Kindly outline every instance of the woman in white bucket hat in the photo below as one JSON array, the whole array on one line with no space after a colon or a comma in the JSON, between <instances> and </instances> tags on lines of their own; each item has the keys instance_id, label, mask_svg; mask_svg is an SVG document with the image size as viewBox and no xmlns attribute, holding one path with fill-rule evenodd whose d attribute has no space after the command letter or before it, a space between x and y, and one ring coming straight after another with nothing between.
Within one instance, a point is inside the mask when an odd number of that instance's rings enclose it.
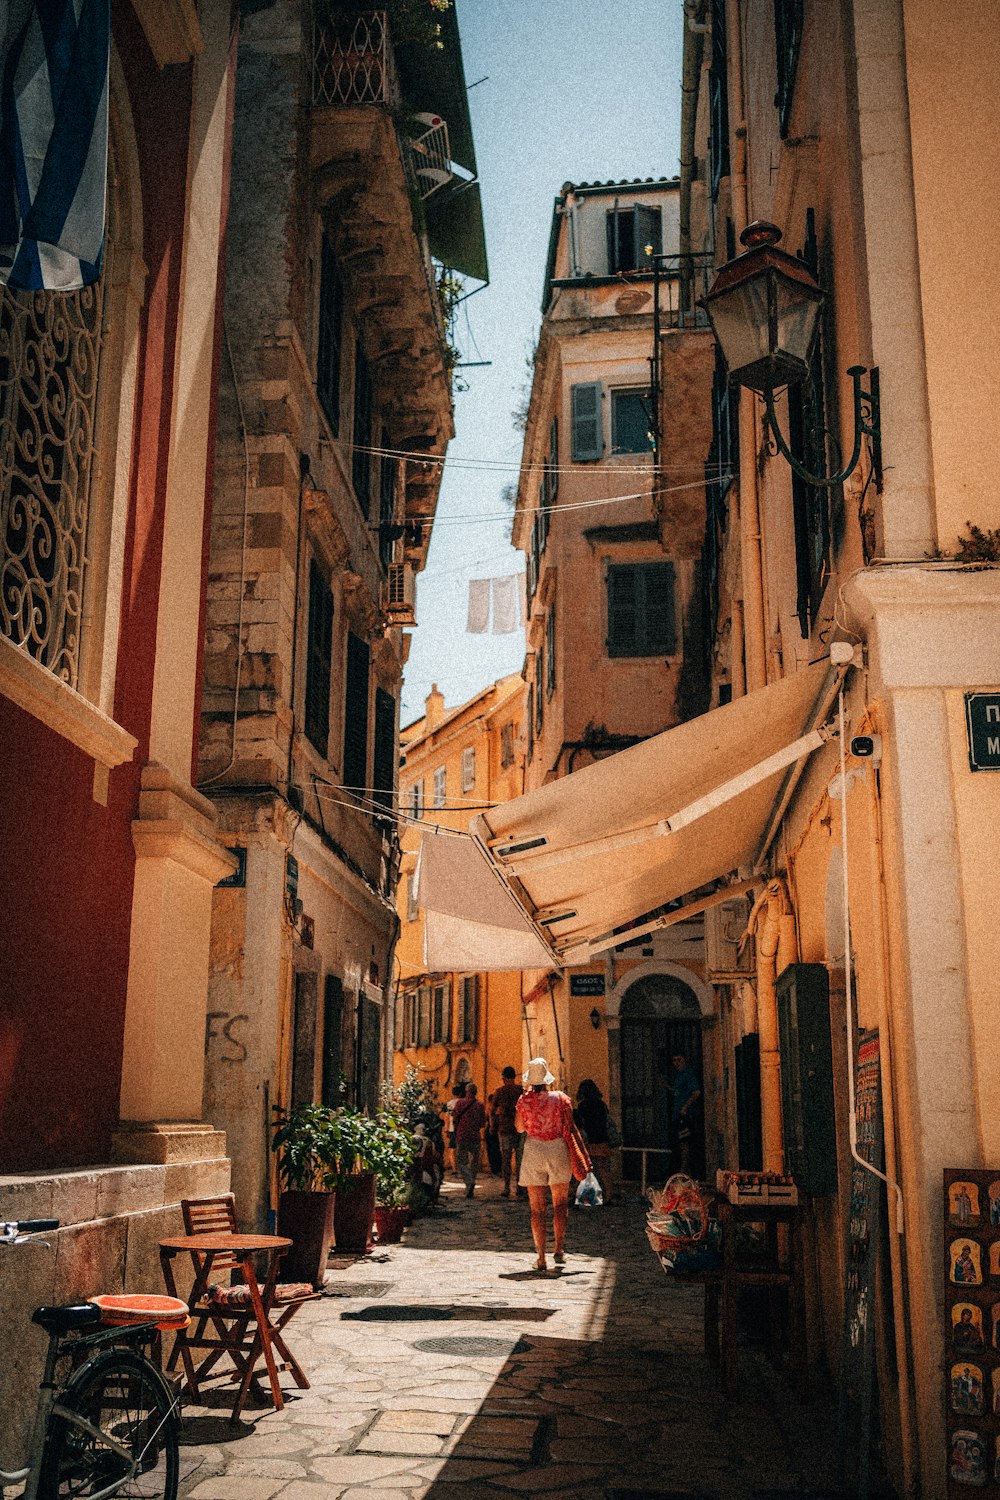
<instances>
[{"instance_id":1,"label":"woman in white bucket hat","mask_svg":"<svg viewBox=\"0 0 1000 1500\"><path fill-rule=\"evenodd\" d=\"M553 1204L554 1256L556 1266L564 1263L564 1241L568 1217L568 1193L571 1174L570 1158L566 1136L572 1121L572 1103L566 1094L550 1089L554 1079L544 1058L535 1058L529 1063L522 1080L526 1090L517 1101L515 1119L517 1130L526 1136L518 1181L528 1191L533 1239L537 1253L536 1270L546 1271L546 1188L550 1191Z\"/></svg>"}]
</instances>

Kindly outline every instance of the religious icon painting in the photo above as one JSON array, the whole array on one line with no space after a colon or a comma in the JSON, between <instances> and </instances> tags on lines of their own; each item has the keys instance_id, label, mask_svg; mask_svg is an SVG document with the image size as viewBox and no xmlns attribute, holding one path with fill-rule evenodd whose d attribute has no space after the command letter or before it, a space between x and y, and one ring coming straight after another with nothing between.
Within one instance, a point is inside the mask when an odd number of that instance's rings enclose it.
<instances>
[{"instance_id":1,"label":"religious icon painting","mask_svg":"<svg viewBox=\"0 0 1000 1500\"><path fill-rule=\"evenodd\" d=\"M987 1478L986 1463L986 1445L984 1437L979 1433L972 1430L960 1429L952 1432L949 1457L949 1472L955 1482L972 1486L984 1486Z\"/></svg>"},{"instance_id":2,"label":"religious icon painting","mask_svg":"<svg viewBox=\"0 0 1000 1500\"><path fill-rule=\"evenodd\" d=\"M1000 1349L1000 1302L992 1304L991 1312L991 1321L992 1325L991 1346L995 1349Z\"/></svg>"},{"instance_id":3,"label":"religious icon painting","mask_svg":"<svg viewBox=\"0 0 1000 1500\"><path fill-rule=\"evenodd\" d=\"M952 1333L952 1346L956 1352L972 1352L982 1350L984 1346L983 1317L981 1308L969 1303L956 1303L951 1309ZM1000 1304L996 1304L995 1312L1000 1316ZM994 1319L994 1338L997 1331L997 1323Z\"/></svg>"},{"instance_id":4,"label":"religious icon painting","mask_svg":"<svg viewBox=\"0 0 1000 1500\"><path fill-rule=\"evenodd\" d=\"M994 1180L989 1185L987 1194L989 1206L989 1217L990 1225L994 1227L1000 1227L1000 1180Z\"/></svg>"},{"instance_id":5,"label":"religious icon painting","mask_svg":"<svg viewBox=\"0 0 1000 1500\"><path fill-rule=\"evenodd\" d=\"M965 1181L956 1181L948 1187L949 1219L953 1225L962 1226L980 1223L980 1207L979 1188L976 1183Z\"/></svg>"},{"instance_id":6,"label":"religious icon painting","mask_svg":"<svg viewBox=\"0 0 1000 1500\"><path fill-rule=\"evenodd\" d=\"M950 1374L951 1388L951 1406L953 1411L968 1416L978 1416L983 1414L984 1406L983 1373L979 1365L963 1362L952 1366Z\"/></svg>"},{"instance_id":7,"label":"religious icon painting","mask_svg":"<svg viewBox=\"0 0 1000 1500\"><path fill-rule=\"evenodd\" d=\"M991 1408L994 1414L1000 1414L1000 1367L994 1368L991 1374Z\"/></svg>"},{"instance_id":8,"label":"religious icon painting","mask_svg":"<svg viewBox=\"0 0 1000 1500\"><path fill-rule=\"evenodd\" d=\"M950 1279L953 1283L961 1285L980 1285L983 1281L980 1246L974 1241L960 1238L951 1242L949 1248L950 1270ZM997 1260L997 1274L1000 1275L1000 1242L991 1247L991 1275L994 1255Z\"/></svg>"},{"instance_id":9,"label":"religious icon painting","mask_svg":"<svg viewBox=\"0 0 1000 1500\"><path fill-rule=\"evenodd\" d=\"M989 1249L989 1273L991 1278L1000 1280L1000 1239L990 1244Z\"/></svg>"}]
</instances>

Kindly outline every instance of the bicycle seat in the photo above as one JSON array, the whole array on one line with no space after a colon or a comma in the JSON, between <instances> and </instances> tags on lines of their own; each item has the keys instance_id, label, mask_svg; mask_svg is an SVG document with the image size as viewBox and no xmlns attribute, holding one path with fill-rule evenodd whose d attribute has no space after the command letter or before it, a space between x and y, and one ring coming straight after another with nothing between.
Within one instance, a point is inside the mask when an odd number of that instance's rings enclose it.
<instances>
[{"instance_id":1,"label":"bicycle seat","mask_svg":"<svg viewBox=\"0 0 1000 1500\"><path fill-rule=\"evenodd\" d=\"M92 1303L88 1303L57 1306L42 1306L36 1309L32 1315L32 1321L50 1334L59 1335L95 1326L102 1322L101 1309Z\"/></svg>"}]
</instances>

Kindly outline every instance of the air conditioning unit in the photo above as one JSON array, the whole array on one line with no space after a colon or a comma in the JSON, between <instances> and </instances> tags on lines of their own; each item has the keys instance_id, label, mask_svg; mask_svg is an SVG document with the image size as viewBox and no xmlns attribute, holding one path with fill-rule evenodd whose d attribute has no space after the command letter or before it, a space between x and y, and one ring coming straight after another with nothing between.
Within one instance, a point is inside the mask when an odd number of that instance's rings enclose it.
<instances>
[{"instance_id":1,"label":"air conditioning unit","mask_svg":"<svg viewBox=\"0 0 1000 1500\"><path fill-rule=\"evenodd\" d=\"M384 612L393 625L415 625L416 577L413 566L407 563L389 565L384 589L383 602Z\"/></svg>"}]
</instances>

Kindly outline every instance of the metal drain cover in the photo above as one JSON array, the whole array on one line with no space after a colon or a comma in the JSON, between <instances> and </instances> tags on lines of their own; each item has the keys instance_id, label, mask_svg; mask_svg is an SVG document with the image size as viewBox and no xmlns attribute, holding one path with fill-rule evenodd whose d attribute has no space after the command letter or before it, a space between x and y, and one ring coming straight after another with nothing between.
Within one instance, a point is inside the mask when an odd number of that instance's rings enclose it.
<instances>
[{"instance_id":1,"label":"metal drain cover","mask_svg":"<svg viewBox=\"0 0 1000 1500\"><path fill-rule=\"evenodd\" d=\"M507 1356L515 1352L524 1352L529 1346L520 1341L512 1347L509 1341L484 1337L455 1335L416 1341L411 1347L421 1352L462 1355L470 1357L484 1357Z\"/></svg>"},{"instance_id":2,"label":"metal drain cover","mask_svg":"<svg viewBox=\"0 0 1000 1500\"><path fill-rule=\"evenodd\" d=\"M356 1298L379 1298L384 1296L393 1288L394 1284L390 1282L377 1282L373 1283L342 1281L338 1280L326 1284L323 1290L324 1296L331 1297Z\"/></svg>"}]
</instances>

